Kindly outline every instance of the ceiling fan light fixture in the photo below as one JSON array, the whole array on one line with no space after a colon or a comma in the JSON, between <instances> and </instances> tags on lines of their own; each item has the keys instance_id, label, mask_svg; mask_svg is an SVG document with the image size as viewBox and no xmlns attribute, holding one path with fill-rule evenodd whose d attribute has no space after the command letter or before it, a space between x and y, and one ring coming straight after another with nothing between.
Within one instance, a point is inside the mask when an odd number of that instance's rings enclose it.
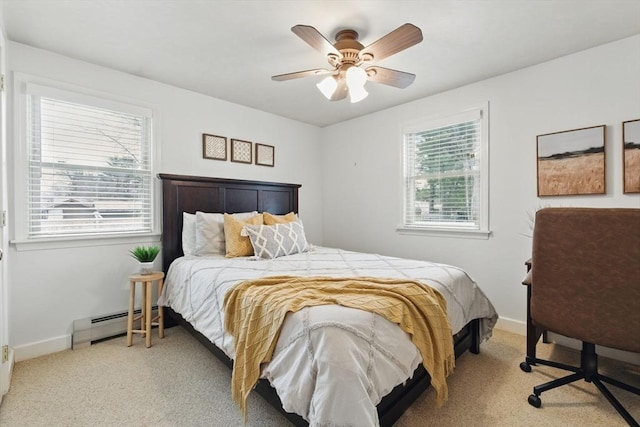
<instances>
[{"instance_id":1,"label":"ceiling fan light fixture","mask_svg":"<svg viewBox=\"0 0 640 427\"><path fill-rule=\"evenodd\" d=\"M337 88L338 84L334 76L328 76L316 85L320 91L327 99L331 99L332 96Z\"/></svg>"},{"instance_id":2,"label":"ceiling fan light fixture","mask_svg":"<svg viewBox=\"0 0 640 427\"><path fill-rule=\"evenodd\" d=\"M363 88L367 80L367 74L365 70L361 68L356 66L351 66L346 72L346 83L350 90L358 88Z\"/></svg>"},{"instance_id":3,"label":"ceiling fan light fixture","mask_svg":"<svg viewBox=\"0 0 640 427\"><path fill-rule=\"evenodd\" d=\"M349 92L350 98L351 103L356 103L364 99L368 96L368 92L364 88L367 81L368 76L366 71L362 68L355 66L351 66L346 72L346 84L348 88Z\"/></svg>"},{"instance_id":4,"label":"ceiling fan light fixture","mask_svg":"<svg viewBox=\"0 0 640 427\"><path fill-rule=\"evenodd\" d=\"M351 103L356 103L364 99L368 96L368 92L363 88L365 87L356 87L354 88L349 90L350 99Z\"/></svg>"}]
</instances>

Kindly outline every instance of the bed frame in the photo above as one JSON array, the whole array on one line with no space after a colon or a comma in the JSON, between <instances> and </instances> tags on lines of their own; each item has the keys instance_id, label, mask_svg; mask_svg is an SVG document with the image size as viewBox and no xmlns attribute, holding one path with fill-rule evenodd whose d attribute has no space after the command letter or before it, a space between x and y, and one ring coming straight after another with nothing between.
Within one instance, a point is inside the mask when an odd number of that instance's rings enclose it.
<instances>
[{"instance_id":1,"label":"bed frame","mask_svg":"<svg viewBox=\"0 0 640 427\"><path fill-rule=\"evenodd\" d=\"M193 213L197 211L217 213L231 213L252 211L267 212L279 215L298 211L298 190L302 185L217 178L159 174L162 184L163 206L163 228L162 235L163 257L163 266L165 273L173 260L183 255L181 237L183 212ZM398 386L382 399L377 408L381 426L391 426L430 384L430 377L421 364L414 373L413 377L404 384ZM475 319L468 324L454 337L455 353L456 358L468 350L475 354L479 353L479 320ZM254 390L296 426L308 426L307 422L298 415L284 411L279 397L267 380L261 379ZM177 323L181 325L193 335L216 356L231 368L234 363L207 338L196 330L178 314L169 308L165 308L167 314Z\"/></svg>"}]
</instances>

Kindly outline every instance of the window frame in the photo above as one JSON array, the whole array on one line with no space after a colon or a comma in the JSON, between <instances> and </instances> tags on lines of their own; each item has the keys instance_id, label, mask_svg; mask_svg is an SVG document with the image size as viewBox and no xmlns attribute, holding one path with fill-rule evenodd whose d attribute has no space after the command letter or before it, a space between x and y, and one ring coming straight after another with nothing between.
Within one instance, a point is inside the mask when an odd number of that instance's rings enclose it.
<instances>
[{"instance_id":1,"label":"window frame","mask_svg":"<svg viewBox=\"0 0 640 427\"><path fill-rule=\"evenodd\" d=\"M31 75L15 72L13 76L14 126L14 157L13 173L14 181L13 196L14 239L9 241L19 250L34 250L94 246L133 243L157 243L160 239L160 183L156 177L160 158L158 131L159 127L158 108L139 101L70 84ZM149 142L149 156L151 175L150 198L151 202L151 232L110 232L99 234L68 236L29 237L29 224L28 220L29 202L28 186L30 181L29 170L28 111L28 98L33 91L65 100L102 108L114 109L125 112L148 115L151 119Z\"/></svg>"},{"instance_id":2,"label":"window frame","mask_svg":"<svg viewBox=\"0 0 640 427\"><path fill-rule=\"evenodd\" d=\"M482 239L488 239L491 234L489 226L489 104L487 102L480 105L460 111L431 117L426 119L407 123L401 126L401 166L400 189L402 196L399 216L400 220L396 230L400 234L411 234ZM461 226L446 225L446 222L431 224L407 224L406 219L407 200L406 147L406 135L452 125L470 120L474 116L480 116L480 206L478 210L478 229Z\"/></svg>"}]
</instances>

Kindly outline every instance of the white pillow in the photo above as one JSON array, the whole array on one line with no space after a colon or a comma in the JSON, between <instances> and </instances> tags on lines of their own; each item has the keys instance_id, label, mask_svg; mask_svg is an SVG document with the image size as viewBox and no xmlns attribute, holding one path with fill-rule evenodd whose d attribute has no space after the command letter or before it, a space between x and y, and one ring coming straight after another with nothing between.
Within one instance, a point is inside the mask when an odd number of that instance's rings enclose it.
<instances>
[{"instance_id":1,"label":"white pillow","mask_svg":"<svg viewBox=\"0 0 640 427\"><path fill-rule=\"evenodd\" d=\"M185 256L189 255L193 255L195 251L196 231L196 215L184 212L183 213L182 245L183 252Z\"/></svg>"},{"instance_id":2,"label":"white pillow","mask_svg":"<svg viewBox=\"0 0 640 427\"><path fill-rule=\"evenodd\" d=\"M195 239L195 249L194 254L200 256L215 254L225 254L224 217L223 213L206 213L197 211L195 216L196 220ZM258 211L233 214L233 217L239 220L244 220L256 215Z\"/></svg>"},{"instance_id":3,"label":"white pillow","mask_svg":"<svg viewBox=\"0 0 640 427\"><path fill-rule=\"evenodd\" d=\"M245 225L240 235L245 235L249 237L254 250L255 255L264 258L274 258L309 251L309 246L304 231L303 225L301 221L297 220L289 223L281 223L273 225Z\"/></svg>"}]
</instances>

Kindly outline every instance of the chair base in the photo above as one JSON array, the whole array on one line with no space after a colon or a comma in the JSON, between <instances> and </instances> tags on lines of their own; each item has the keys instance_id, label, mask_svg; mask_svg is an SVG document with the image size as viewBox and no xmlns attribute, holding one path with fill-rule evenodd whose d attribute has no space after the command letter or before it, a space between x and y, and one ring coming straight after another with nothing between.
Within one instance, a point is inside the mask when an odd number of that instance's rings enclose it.
<instances>
[{"instance_id":1,"label":"chair base","mask_svg":"<svg viewBox=\"0 0 640 427\"><path fill-rule=\"evenodd\" d=\"M540 398L540 394L546 391L583 379L587 382L593 383L631 427L640 427L638 423L620 403L607 388L602 382L605 382L640 396L640 389L598 373L597 359L597 355L595 351L595 345L591 343L583 342L581 354L581 366L577 367L547 360L527 357L524 362L520 363L520 368L525 372L531 372L531 365L540 364L574 372L573 374L533 387L533 393L528 398L528 403L537 408L541 407L542 403Z\"/></svg>"}]
</instances>

